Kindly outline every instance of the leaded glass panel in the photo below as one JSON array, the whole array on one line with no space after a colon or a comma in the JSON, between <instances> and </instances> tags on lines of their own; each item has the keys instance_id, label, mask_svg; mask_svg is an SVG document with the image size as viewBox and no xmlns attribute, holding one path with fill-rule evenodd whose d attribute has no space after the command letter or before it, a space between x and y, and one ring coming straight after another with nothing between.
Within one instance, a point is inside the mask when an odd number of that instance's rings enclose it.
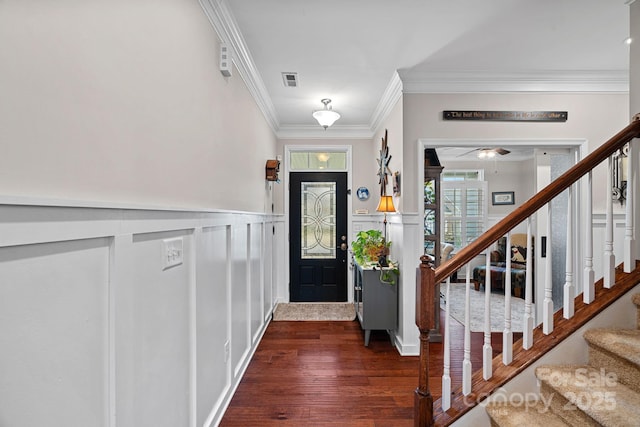
<instances>
[{"instance_id":1,"label":"leaded glass panel","mask_svg":"<svg viewBox=\"0 0 640 427\"><path fill-rule=\"evenodd\" d=\"M301 217L301 259L336 259L336 253L336 186L335 182L301 182Z\"/></svg>"}]
</instances>

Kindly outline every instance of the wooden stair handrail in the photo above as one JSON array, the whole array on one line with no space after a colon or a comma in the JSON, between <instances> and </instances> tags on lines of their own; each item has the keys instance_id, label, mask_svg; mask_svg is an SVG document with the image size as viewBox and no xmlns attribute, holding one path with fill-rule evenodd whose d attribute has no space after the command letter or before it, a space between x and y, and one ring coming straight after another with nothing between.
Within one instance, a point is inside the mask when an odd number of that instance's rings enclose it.
<instances>
[{"instance_id":1,"label":"wooden stair handrail","mask_svg":"<svg viewBox=\"0 0 640 427\"><path fill-rule=\"evenodd\" d=\"M435 272L435 283L440 283L470 261L497 240L549 202L555 197L621 148L633 138L640 138L640 113L635 115L631 123L559 177L544 188L530 199L521 205L471 243L462 249L453 257L438 267Z\"/></svg>"}]
</instances>

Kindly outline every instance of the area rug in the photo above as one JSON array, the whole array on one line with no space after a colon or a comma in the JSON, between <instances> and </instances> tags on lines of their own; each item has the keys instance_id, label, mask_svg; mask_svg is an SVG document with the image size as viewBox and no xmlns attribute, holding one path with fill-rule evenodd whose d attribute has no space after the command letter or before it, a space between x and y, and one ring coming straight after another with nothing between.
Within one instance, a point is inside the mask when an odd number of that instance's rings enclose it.
<instances>
[{"instance_id":1,"label":"area rug","mask_svg":"<svg viewBox=\"0 0 640 427\"><path fill-rule=\"evenodd\" d=\"M355 308L353 303L278 303L274 311L273 316L273 321L353 321L355 318Z\"/></svg>"},{"instance_id":2,"label":"area rug","mask_svg":"<svg viewBox=\"0 0 640 427\"><path fill-rule=\"evenodd\" d=\"M470 330L473 332L484 332L484 313L485 295L484 290L476 291L471 285L470 294ZM452 283L450 289L449 302L450 300L450 313L451 317L463 325L465 320L465 283ZM504 295L497 293L491 293L491 332L502 332L504 329ZM513 297L511 299L511 330L514 332L522 332L523 328L524 310L525 306L524 299ZM445 310L446 304L444 298L446 294L446 284L442 284L440 289L441 293L441 308ZM532 313L535 313L535 307L532 303Z\"/></svg>"}]
</instances>

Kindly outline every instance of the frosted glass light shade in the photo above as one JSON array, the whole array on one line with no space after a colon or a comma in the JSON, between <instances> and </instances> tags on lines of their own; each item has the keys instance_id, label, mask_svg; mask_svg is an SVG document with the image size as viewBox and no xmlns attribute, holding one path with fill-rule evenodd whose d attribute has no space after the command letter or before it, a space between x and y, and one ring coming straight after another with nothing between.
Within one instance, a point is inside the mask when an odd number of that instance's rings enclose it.
<instances>
[{"instance_id":1,"label":"frosted glass light shade","mask_svg":"<svg viewBox=\"0 0 640 427\"><path fill-rule=\"evenodd\" d=\"M333 124L337 120L340 118L340 114L332 110L318 110L313 113L313 117L317 120L319 124L325 128L325 129Z\"/></svg>"},{"instance_id":2,"label":"frosted glass light shade","mask_svg":"<svg viewBox=\"0 0 640 427\"><path fill-rule=\"evenodd\" d=\"M337 120L341 117L339 113L333 110L329 105L332 101L329 99L322 99L321 102L325 105L323 110L314 111L312 115L325 130L333 124Z\"/></svg>"}]
</instances>

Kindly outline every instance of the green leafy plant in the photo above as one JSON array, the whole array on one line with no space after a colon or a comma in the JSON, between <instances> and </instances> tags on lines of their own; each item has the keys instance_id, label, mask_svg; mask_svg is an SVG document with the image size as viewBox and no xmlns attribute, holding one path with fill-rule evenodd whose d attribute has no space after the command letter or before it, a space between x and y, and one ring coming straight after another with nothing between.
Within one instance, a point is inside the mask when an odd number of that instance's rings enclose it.
<instances>
[{"instance_id":1,"label":"green leafy plant","mask_svg":"<svg viewBox=\"0 0 640 427\"><path fill-rule=\"evenodd\" d=\"M359 232L356 236L356 240L352 242L351 248L356 262L361 266L366 267L373 267L374 270L380 268L380 281L392 285L396 284L396 280L399 275L398 264L392 261L388 261L388 265L383 268L379 265L379 259L381 255L388 255L391 242L386 242L380 230L368 230Z\"/></svg>"},{"instance_id":2,"label":"green leafy plant","mask_svg":"<svg viewBox=\"0 0 640 427\"><path fill-rule=\"evenodd\" d=\"M366 231L360 231L356 236L356 240L353 241L351 246L356 262L360 265L364 266L370 264L376 264L380 256L388 254L388 251L391 244L390 242L386 242L380 230L368 230Z\"/></svg>"},{"instance_id":3,"label":"green leafy plant","mask_svg":"<svg viewBox=\"0 0 640 427\"><path fill-rule=\"evenodd\" d=\"M391 285L396 285L396 279L399 275L399 270L396 264L390 262L388 268L381 269L380 274L380 282L385 283Z\"/></svg>"}]
</instances>

